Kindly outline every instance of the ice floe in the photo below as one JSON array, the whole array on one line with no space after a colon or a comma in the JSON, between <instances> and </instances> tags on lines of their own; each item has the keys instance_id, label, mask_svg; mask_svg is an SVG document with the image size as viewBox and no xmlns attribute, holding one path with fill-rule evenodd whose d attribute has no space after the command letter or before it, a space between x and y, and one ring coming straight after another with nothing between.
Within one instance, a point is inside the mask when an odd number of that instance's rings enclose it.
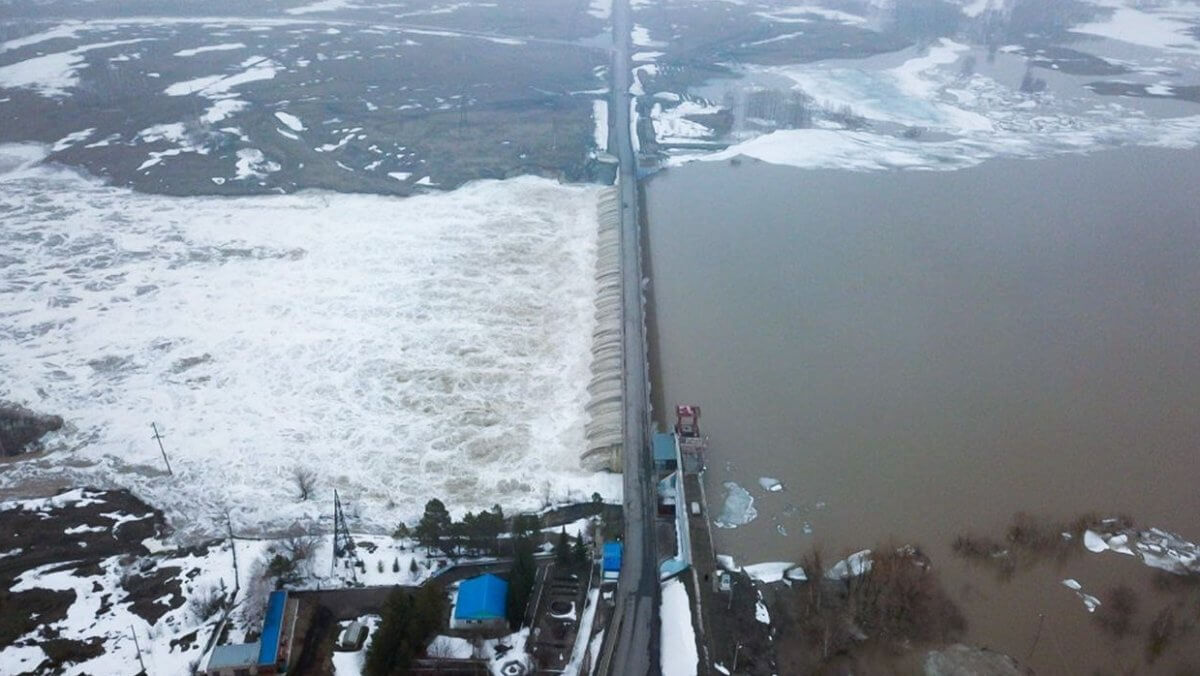
<instances>
[{"instance_id":1,"label":"ice floe","mask_svg":"<svg viewBox=\"0 0 1200 676\"><path fill-rule=\"evenodd\" d=\"M240 42L226 43L216 44L180 50L172 54L177 57L189 57L204 53L219 51L227 51L247 48L245 44Z\"/></svg>"},{"instance_id":2,"label":"ice floe","mask_svg":"<svg viewBox=\"0 0 1200 676\"><path fill-rule=\"evenodd\" d=\"M746 524L754 520L759 515L754 505L754 498L747 490L735 482L728 481L723 484L726 491L726 496L720 513L713 524L720 528L735 528Z\"/></svg>"},{"instance_id":3,"label":"ice floe","mask_svg":"<svg viewBox=\"0 0 1200 676\"><path fill-rule=\"evenodd\" d=\"M830 579L845 580L862 575L872 569L871 550L862 550L834 564L826 573L826 578Z\"/></svg>"},{"instance_id":4,"label":"ice floe","mask_svg":"<svg viewBox=\"0 0 1200 676\"><path fill-rule=\"evenodd\" d=\"M1093 596L1082 591L1082 586L1077 580L1070 578L1062 580L1062 585L1073 591L1083 602L1088 612L1094 612L1101 604L1100 600Z\"/></svg>"},{"instance_id":5,"label":"ice floe","mask_svg":"<svg viewBox=\"0 0 1200 676\"><path fill-rule=\"evenodd\" d=\"M765 490L772 492L779 492L783 490L783 485L780 480L772 477L760 477L758 481L761 487Z\"/></svg>"},{"instance_id":6,"label":"ice floe","mask_svg":"<svg viewBox=\"0 0 1200 676\"><path fill-rule=\"evenodd\" d=\"M87 52L147 41L141 38L83 45L67 51L42 55L0 67L0 87L31 89L45 97L59 97L69 94L69 90L79 85L78 71L85 65Z\"/></svg>"},{"instance_id":7,"label":"ice floe","mask_svg":"<svg viewBox=\"0 0 1200 676\"><path fill-rule=\"evenodd\" d=\"M301 120L296 116L286 112L278 111L273 114L278 120L294 132L304 131L305 127Z\"/></svg>"},{"instance_id":8,"label":"ice floe","mask_svg":"<svg viewBox=\"0 0 1200 676\"><path fill-rule=\"evenodd\" d=\"M1158 528L1152 528L1145 530L1128 530L1106 533L1090 529L1084 532L1083 546L1090 551L1097 553L1108 551L1136 557L1148 566L1181 575L1200 572L1200 547L1178 535Z\"/></svg>"},{"instance_id":9,"label":"ice floe","mask_svg":"<svg viewBox=\"0 0 1200 676\"><path fill-rule=\"evenodd\" d=\"M167 87L163 92L169 96L179 96L197 94L213 97L228 93L234 88L251 82L272 79L281 68L278 64L263 56L255 56L247 59L238 66L242 69L234 73L205 76L175 83Z\"/></svg>"}]
</instances>

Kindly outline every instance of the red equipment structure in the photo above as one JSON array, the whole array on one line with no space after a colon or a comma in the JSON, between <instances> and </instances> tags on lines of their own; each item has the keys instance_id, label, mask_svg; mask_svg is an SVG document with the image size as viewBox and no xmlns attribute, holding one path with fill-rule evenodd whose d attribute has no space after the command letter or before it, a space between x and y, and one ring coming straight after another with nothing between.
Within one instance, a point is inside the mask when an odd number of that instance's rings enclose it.
<instances>
[{"instance_id":1,"label":"red equipment structure","mask_svg":"<svg viewBox=\"0 0 1200 676\"><path fill-rule=\"evenodd\" d=\"M676 405L676 420L675 431L681 452L697 454L703 451L707 445L707 438L702 435L699 428L699 420L701 413L700 407L695 405Z\"/></svg>"}]
</instances>

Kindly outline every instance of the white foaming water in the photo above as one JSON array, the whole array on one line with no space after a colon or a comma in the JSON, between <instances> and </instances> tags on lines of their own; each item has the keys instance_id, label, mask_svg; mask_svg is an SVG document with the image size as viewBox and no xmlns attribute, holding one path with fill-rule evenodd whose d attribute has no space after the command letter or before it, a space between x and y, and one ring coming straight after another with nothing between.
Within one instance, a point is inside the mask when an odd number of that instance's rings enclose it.
<instances>
[{"instance_id":1,"label":"white foaming water","mask_svg":"<svg viewBox=\"0 0 1200 676\"><path fill-rule=\"evenodd\" d=\"M587 448L580 458L584 466L594 470L609 469L619 472L623 439L624 358L622 334L622 279L620 269L620 219L619 196L615 187L603 191L597 211L599 225L595 275L595 305L592 342L591 380L588 386L590 397L587 407L589 418L586 428Z\"/></svg>"},{"instance_id":2,"label":"white foaming water","mask_svg":"<svg viewBox=\"0 0 1200 676\"><path fill-rule=\"evenodd\" d=\"M477 509L499 502L507 508L535 508L551 497L619 496L620 476L580 470L593 343L598 187L564 186L536 177L475 183L454 192L406 199L321 193L247 198L176 198L142 195L27 166L27 151L0 182L0 397L64 416L68 427L50 439L53 452L6 466L0 485L7 488L42 479L127 486L166 512L181 530L212 533L227 507L245 530L269 531L326 518L334 487L340 491L358 528L388 530L417 514L427 499L440 496L454 510ZM292 477L297 467L319 474L314 500L297 502ZM168 477L149 428L153 420L163 432L174 475Z\"/></svg>"}]
</instances>

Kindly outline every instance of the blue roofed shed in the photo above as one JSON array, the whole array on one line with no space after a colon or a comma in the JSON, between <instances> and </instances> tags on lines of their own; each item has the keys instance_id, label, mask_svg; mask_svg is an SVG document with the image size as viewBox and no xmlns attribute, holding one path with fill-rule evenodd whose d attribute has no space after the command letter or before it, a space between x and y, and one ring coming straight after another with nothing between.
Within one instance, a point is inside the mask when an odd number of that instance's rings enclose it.
<instances>
[{"instance_id":1,"label":"blue roofed shed","mask_svg":"<svg viewBox=\"0 0 1200 676\"><path fill-rule=\"evenodd\" d=\"M676 468L677 464L676 442L673 434L663 433L655 433L653 440L653 458L656 469L663 470L672 470Z\"/></svg>"},{"instance_id":2,"label":"blue roofed shed","mask_svg":"<svg viewBox=\"0 0 1200 676\"><path fill-rule=\"evenodd\" d=\"M508 582L492 573L461 581L455 600L455 605L451 623L451 628L479 628L483 629L502 628L506 623L506 607Z\"/></svg>"},{"instance_id":3,"label":"blue roofed shed","mask_svg":"<svg viewBox=\"0 0 1200 676\"><path fill-rule=\"evenodd\" d=\"M623 544L620 542L607 542L603 548L603 567L602 565L604 579L616 579L620 571L623 554Z\"/></svg>"},{"instance_id":4,"label":"blue roofed shed","mask_svg":"<svg viewBox=\"0 0 1200 676\"><path fill-rule=\"evenodd\" d=\"M285 611L287 599L287 591L272 591L269 597L260 643L261 643L258 661L259 666L274 665L278 661L280 649L280 640L283 629Z\"/></svg>"}]
</instances>

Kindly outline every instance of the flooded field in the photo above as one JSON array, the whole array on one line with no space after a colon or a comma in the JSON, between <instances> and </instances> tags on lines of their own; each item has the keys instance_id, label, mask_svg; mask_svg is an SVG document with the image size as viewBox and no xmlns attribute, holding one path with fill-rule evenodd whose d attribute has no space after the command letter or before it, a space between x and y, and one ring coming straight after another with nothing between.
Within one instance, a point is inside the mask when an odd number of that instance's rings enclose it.
<instances>
[{"instance_id":1,"label":"flooded field","mask_svg":"<svg viewBox=\"0 0 1200 676\"><path fill-rule=\"evenodd\" d=\"M1018 511L1065 524L1085 513L1130 516L1139 527L1158 527L1197 541L1196 443L1200 432L1200 201L1200 152L1125 149L1035 161L994 161L962 171L865 173L793 169L754 162L697 163L670 170L648 182L647 198L653 301L657 416L679 401L703 405L702 426L711 438L706 486L711 500L720 501L730 480L750 491L758 516L744 526L714 531L717 548L743 561L794 560L819 547L829 560L886 542L917 544L927 553L968 621L966 641L1005 652L1041 673L1171 672L1200 662L1193 626L1200 612L1195 590L1182 592L1136 558L1071 547L1000 574L952 553L955 536L971 534L1002 540ZM1118 635L1096 621L1132 590L1131 626ZM1084 593L1110 605L1090 614ZM1159 646L1165 613L1174 628ZM770 491L765 476L780 479L785 490Z\"/></svg>"}]
</instances>

